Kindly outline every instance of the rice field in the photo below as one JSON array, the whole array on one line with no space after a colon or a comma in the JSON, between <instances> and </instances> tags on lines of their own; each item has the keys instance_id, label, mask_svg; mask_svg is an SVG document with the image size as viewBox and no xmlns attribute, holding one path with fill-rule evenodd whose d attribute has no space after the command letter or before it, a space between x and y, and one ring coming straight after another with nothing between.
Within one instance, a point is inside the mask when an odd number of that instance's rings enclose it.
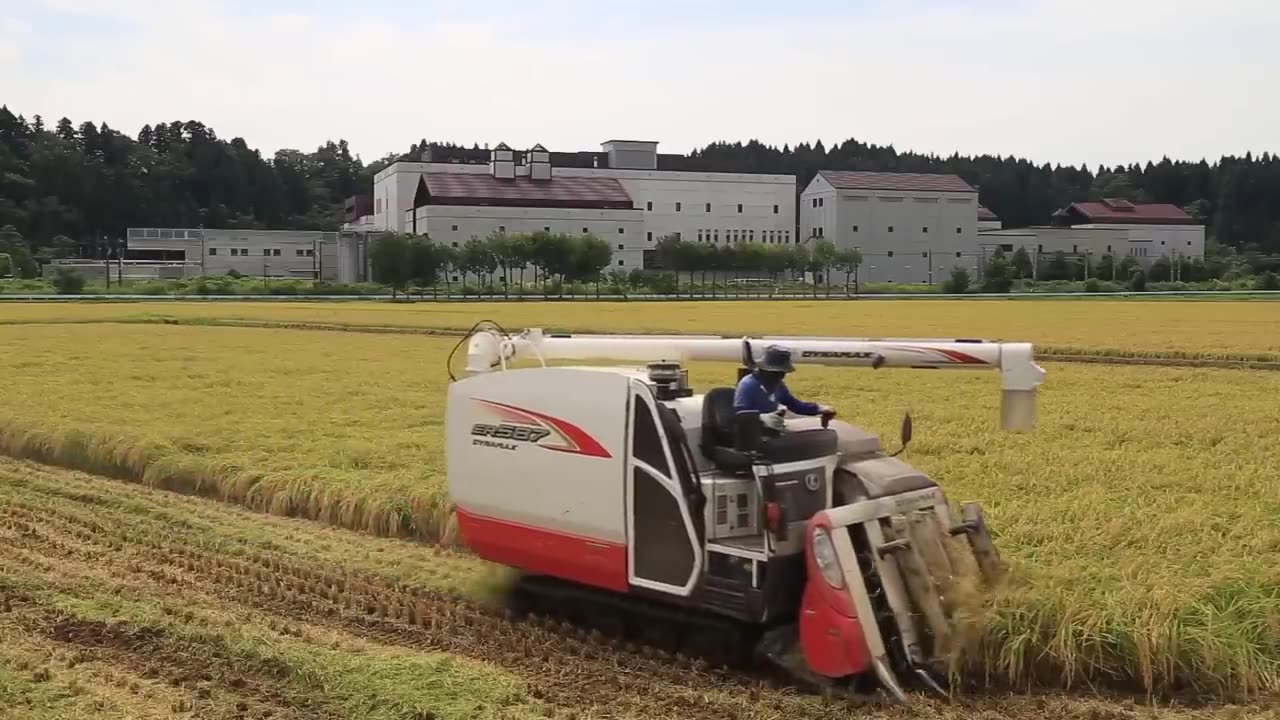
<instances>
[{"instance_id":1,"label":"rice field","mask_svg":"<svg viewBox=\"0 0 1280 720\"><path fill-rule=\"evenodd\" d=\"M820 397L853 421L891 438L904 410L915 419L916 439L903 458L937 477L953 499L982 501L1003 556L1012 563L1014 583L996 601L977 657L994 683L1079 688L1098 683L1136 684L1158 694L1188 687L1224 697L1280 691L1280 498L1275 485L1280 463L1280 374L1254 371L1053 364L1041 393L1038 427L1031 435L1002 434L997 428L998 380L994 373L940 373L802 368L789 383L799 396ZM215 327L90 324L0 326L0 345L21 350L0 355L0 375L6 383L0 418L0 451L154 486L379 535L449 542L452 534L443 486L442 429L446 355L456 340L431 337ZM704 364L690 368L697 387L732 383L732 366Z\"/></svg>"},{"instance_id":2,"label":"rice field","mask_svg":"<svg viewBox=\"0 0 1280 720\"><path fill-rule=\"evenodd\" d=\"M0 324L63 322L142 322L316 324L346 327L418 329L468 329L479 319L493 319L513 331L531 326L562 330L715 333L734 335L754 333L889 337L973 337L1033 342L1041 352L1053 354L1225 359L1280 362L1280 302L1256 301L1004 300L729 301L601 303L591 302L469 302L397 304L361 301L331 303L219 301L76 303L0 303Z\"/></svg>"},{"instance_id":3,"label":"rice field","mask_svg":"<svg viewBox=\"0 0 1280 720\"><path fill-rule=\"evenodd\" d=\"M555 718L672 720L695 717L717 720L954 719L1201 720L1213 717L1275 718L1265 704L1146 705L1115 695L1041 692L962 697L943 702L917 696L910 707L858 706L848 701L802 695L746 675L707 668L676 655L639 649L544 623L511 621L477 597L487 576L475 561L448 550L359 534L310 522L263 516L232 505L25 462L0 459L0 628L0 719L38 720L90 717L117 720L164 718L238 719L433 720Z\"/></svg>"}]
</instances>

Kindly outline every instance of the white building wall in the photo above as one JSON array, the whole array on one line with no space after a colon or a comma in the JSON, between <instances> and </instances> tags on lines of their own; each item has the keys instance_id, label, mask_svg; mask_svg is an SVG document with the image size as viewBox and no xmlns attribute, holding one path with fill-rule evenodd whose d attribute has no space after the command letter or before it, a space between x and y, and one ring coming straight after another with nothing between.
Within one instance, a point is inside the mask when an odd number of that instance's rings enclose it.
<instances>
[{"instance_id":1,"label":"white building wall","mask_svg":"<svg viewBox=\"0 0 1280 720\"><path fill-rule=\"evenodd\" d=\"M339 233L316 231L285 231L206 228L202 230L190 229L131 228L127 231L130 250L183 250L188 263L199 264L201 274L209 276L224 275L232 269L247 276L314 278L318 271L323 279L337 279L336 254L319 255L323 244L336 244Z\"/></svg>"},{"instance_id":2,"label":"white building wall","mask_svg":"<svg viewBox=\"0 0 1280 720\"><path fill-rule=\"evenodd\" d=\"M981 233L979 241L988 256L997 246L1004 245L1006 250L1024 245L1029 253L1050 256L1058 252L1068 255L1092 255L1096 260L1111 254L1117 262L1125 257L1134 257L1141 266L1148 267L1164 255L1173 260L1175 251L1178 256L1203 257L1203 244L1204 230L1202 226L1173 226L1094 224L1065 227L1038 227Z\"/></svg>"},{"instance_id":3,"label":"white building wall","mask_svg":"<svg viewBox=\"0 0 1280 720\"><path fill-rule=\"evenodd\" d=\"M609 269L627 272L641 267L646 243L642 234L644 226L641 210L596 210L433 205L419 208L414 212L418 234L429 234L433 242L461 248L472 237L482 239L492 232L503 232L510 234L543 231L576 235L590 232L609 244L614 254Z\"/></svg>"},{"instance_id":4,"label":"white building wall","mask_svg":"<svg viewBox=\"0 0 1280 720\"><path fill-rule=\"evenodd\" d=\"M682 239L696 242L700 234L709 241L714 237L724 244L734 237L764 243L795 243L795 176L736 173L713 173L557 167L551 170L554 177L605 177L617 179L632 198L634 209L639 210L643 226L637 233L636 243L643 241L644 248L652 249L663 237L678 233ZM420 176L425 173L489 174L489 166L473 164L398 162L375 177L375 215L369 221L346 226L350 230L372 226L375 230L413 231L412 203ZM525 218L520 214L504 215L482 214L490 225L470 223L470 231L482 237L502 225L519 226ZM528 167L517 167L517 174L527 174ZM504 212L525 212L523 208L508 208ZM432 238L454 242L451 234L442 238Z\"/></svg>"},{"instance_id":5,"label":"white building wall","mask_svg":"<svg viewBox=\"0 0 1280 720\"><path fill-rule=\"evenodd\" d=\"M977 193L873 190L837 190L818 175L800 197L801 234L806 237L817 236L832 240L837 248L859 248L865 258L858 275L863 282L942 283L955 265L976 270L980 257L977 241Z\"/></svg>"},{"instance_id":6,"label":"white building wall","mask_svg":"<svg viewBox=\"0 0 1280 720\"><path fill-rule=\"evenodd\" d=\"M1149 257L1153 260L1165 255L1172 259L1175 255L1180 257L1203 258L1205 249L1205 230L1203 225L1161 225L1139 224L1108 224L1085 224L1072 226L1083 229L1109 229L1118 228L1127 231L1129 242L1136 252L1146 248L1147 255L1138 257Z\"/></svg>"}]
</instances>

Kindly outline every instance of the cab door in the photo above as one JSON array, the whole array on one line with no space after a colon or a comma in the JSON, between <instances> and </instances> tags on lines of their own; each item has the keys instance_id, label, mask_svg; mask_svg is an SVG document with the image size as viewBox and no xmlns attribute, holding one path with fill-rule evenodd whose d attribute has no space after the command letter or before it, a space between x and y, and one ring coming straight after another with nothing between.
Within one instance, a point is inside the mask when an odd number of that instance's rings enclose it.
<instances>
[{"instance_id":1,"label":"cab door","mask_svg":"<svg viewBox=\"0 0 1280 720\"><path fill-rule=\"evenodd\" d=\"M631 380L628 456L625 495L627 499L627 533L629 581L632 585L680 596L688 596L693 592L702 571L702 554L691 515L675 473L677 465L657 412L657 401L648 385L638 380Z\"/></svg>"}]
</instances>

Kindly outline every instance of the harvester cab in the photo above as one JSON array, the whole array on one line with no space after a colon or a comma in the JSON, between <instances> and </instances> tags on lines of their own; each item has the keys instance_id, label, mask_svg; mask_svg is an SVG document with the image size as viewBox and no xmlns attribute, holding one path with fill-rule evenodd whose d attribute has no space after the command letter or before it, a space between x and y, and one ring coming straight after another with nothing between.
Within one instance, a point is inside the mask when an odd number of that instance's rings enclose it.
<instances>
[{"instance_id":1,"label":"harvester cab","mask_svg":"<svg viewBox=\"0 0 1280 720\"><path fill-rule=\"evenodd\" d=\"M733 387L727 384L695 393L682 362L737 361L746 372L766 343L789 348L796 363L843 366L998 369L1003 379L1002 424L1007 431L1031 429L1035 394L1044 377L1028 345L972 341L552 335L531 328L514 337L492 326L469 333L466 376L451 383L448 394L446 454L448 485L462 542L481 557L519 570L523 576L512 597L519 605L574 616L647 641L672 632L700 656L733 650L768 658L800 680L825 686L871 680L900 701L911 686L944 692L955 658L962 597L998 582L1003 568L975 502L954 509L933 479L896 457L911 437L910 416L904 419L898 452L887 453L876 436L831 416L783 418L781 433L764 436L759 418L733 412ZM552 366L549 360L631 360L633 367ZM511 367L521 359L535 361L532 367Z\"/></svg>"}]
</instances>

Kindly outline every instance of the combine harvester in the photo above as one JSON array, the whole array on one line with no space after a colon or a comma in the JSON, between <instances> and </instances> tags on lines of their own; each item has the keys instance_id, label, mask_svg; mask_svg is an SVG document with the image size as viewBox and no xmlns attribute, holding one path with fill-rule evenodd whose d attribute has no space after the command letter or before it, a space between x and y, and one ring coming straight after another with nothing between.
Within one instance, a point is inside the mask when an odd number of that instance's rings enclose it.
<instances>
[{"instance_id":1,"label":"combine harvester","mask_svg":"<svg viewBox=\"0 0 1280 720\"><path fill-rule=\"evenodd\" d=\"M546 335L534 328L513 336L491 323L479 323L459 345L468 347L465 378L452 378L447 400L447 479L462 542L480 557L521 571L511 598L519 609L548 613L663 647L678 636L686 652L732 664L766 657L801 682L858 694L877 685L901 702L908 687L945 693L956 635L957 592L963 577L992 586L1003 572L977 504L967 502L955 511L933 479L883 450L877 437L834 417L787 417L780 435L764 438L759 415L733 413L733 384L694 394L681 363L692 361L740 362L738 377L751 370L768 344L788 348L794 363L849 367L999 370L1002 382L1001 426L1012 432L1032 429L1037 388L1045 379L1028 343L776 337ZM550 360L608 360L636 362L640 367L550 366ZM902 447L912 438L910 414L903 419Z\"/></svg>"}]
</instances>

